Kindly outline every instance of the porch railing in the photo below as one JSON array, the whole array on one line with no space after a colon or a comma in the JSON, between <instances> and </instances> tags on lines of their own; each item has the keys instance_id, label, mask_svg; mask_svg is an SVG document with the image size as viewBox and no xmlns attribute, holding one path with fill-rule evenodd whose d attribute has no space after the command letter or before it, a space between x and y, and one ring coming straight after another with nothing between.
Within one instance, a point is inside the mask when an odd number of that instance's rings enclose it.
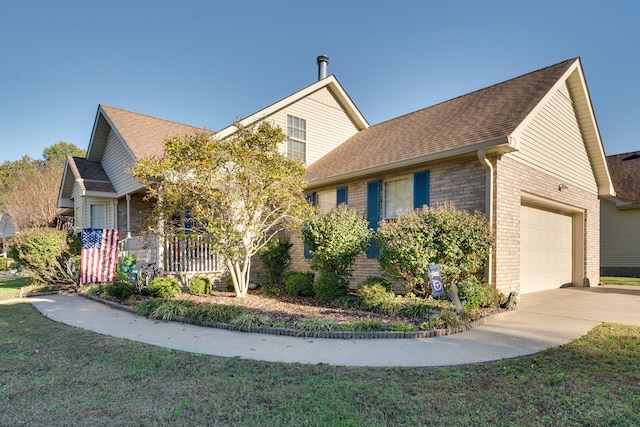
<instances>
[{"instance_id":1,"label":"porch railing","mask_svg":"<svg viewBox=\"0 0 640 427\"><path fill-rule=\"evenodd\" d=\"M158 237L144 236L136 236L123 239L119 243L119 260L130 254L135 254L138 261L138 266L150 263L159 266L168 274L203 274L218 273L224 270L222 258L214 251L205 237L200 236L187 239L172 238L165 240L161 251Z\"/></svg>"},{"instance_id":2,"label":"porch railing","mask_svg":"<svg viewBox=\"0 0 640 427\"><path fill-rule=\"evenodd\" d=\"M223 263L220 257L212 248L212 246L204 236L198 236L185 239L173 238L165 241L164 250L164 270L170 272L187 274L198 273L215 273L223 270Z\"/></svg>"}]
</instances>

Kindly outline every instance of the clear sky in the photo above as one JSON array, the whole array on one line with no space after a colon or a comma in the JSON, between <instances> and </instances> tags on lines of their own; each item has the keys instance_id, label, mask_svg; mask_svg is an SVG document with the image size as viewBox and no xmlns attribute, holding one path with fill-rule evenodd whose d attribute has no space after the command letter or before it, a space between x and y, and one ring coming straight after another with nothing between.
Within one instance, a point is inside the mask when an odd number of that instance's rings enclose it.
<instances>
[{"instance_id":1,"label":"clear sky","mask_svg":"<svg viewBox=\"0 0 640 427\"><path fill-rule=\"evenodd\" d=\"M16 160L25 155L40 159L43 148L65 140L87 149L98 105L104 104L217 131L237 119L255 112L313 83L317 78L316 56L324 53L330 57L328 72L335 75L371 125L580 55L607 155L640 150L640 0L435 1L425 0L365 1L224 0L1 0L0 5L0 161Z\"/></svg>"}]
</instances>

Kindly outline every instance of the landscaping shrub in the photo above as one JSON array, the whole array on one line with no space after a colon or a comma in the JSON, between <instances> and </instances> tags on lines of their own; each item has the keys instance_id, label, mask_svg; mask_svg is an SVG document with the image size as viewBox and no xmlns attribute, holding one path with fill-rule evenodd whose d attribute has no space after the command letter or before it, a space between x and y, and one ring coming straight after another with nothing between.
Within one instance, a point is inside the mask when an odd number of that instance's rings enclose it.
<instances>
[{"instance_id":1,"label":"landscaping shrub","mask_svg":"<svg viewBox=\"0 0 640 427\"><path fill-rule=\"evenodd\" d=\"M62 284L77 283L78 276L75 272L79 270L80 248L79 238L65 231L54 229L41 229L23 230L11 239L10 246L11 255L14 260L28 269L31 275L39 282L51 284Z\"/></svg>"},{"instance_id":2,"label":"landscaping shrub","mask_svg":"<svg viewBox=\"0 0 640 427\"><path fill-rule=\"evenodd\" d=\"M203 277L198 277L196 276L191 279L189 283L189 291L191 294L204 295L211 293L211 282L209 278Z\"/></svg>"},{"instance_id":3,"label":"landscaping shrub","mask_svg":"<svg viewBox=\"0 0 640 427\"><path fill-rule=\"evenodd\" d=\"M195 306L193 313L194 317L205 321L217 323L231 323L236 318L246 313L246 309L233 305L209 304Z\"/></svg>"},{"instance_id":4,"label":"landscaping shrub","mask_svg":"<svg viewBox=\"0 0 640 427\"><path fill-rule=\"evenodd\" d=\"M427 285L428 277L427 269L429 265L439 264L445 283L457 282L466 279L481 269L493 244L493 235L484 215L480 212L471 213L456 209L452 203L433 208L425 207L401 215L394 221L386 221L381 223L376 235L377 243L380 250L379 261L382 270L392 278L404 281L407 291L427 295L432 291Z\"/></svg>"},{"instance_id":5,"label":"landscaping shrub","mask_svg":"<svg viewBox=\"0 0 640 427\"><path fill-rule=\"evenodd\" d=\"M357 293L361 300L361 305L363 309L374 310L389 302L395 298L395 294L379 283L371 283L363 286L359 286Z\"/></svg>"},{"instance_id":6,"label":"landscaping shrub","mask_svg":"<svg viewBox=\"0 0 640 427\"><path fill-rule=\"evenodd\" d=\"M346 278L339 274L334 272L322 272L313 285L314 294L316 301L325 302L335 300L348 294L349 283Z\"/></svg>"},{"instance_id":7,"label":"landscaping shrub","mask_svg":"<svg viewBox=\"0 0 640 427\"><path fill-rule=\"evenodd\" d=\"M285 290L287 295L295 297L297 296L312 297L315 295L313 286L314 278L314 273L308 272L289 271L286 275Z\"/></svg>"},{"instance_id":8,"label":"landscaping shrub","mask_svg":"<svg viewBox=\"0 0 640 427\"><path fill-rule=\"evenodd\" d=\"M389 281L385 279L380 277L371 276L366 279L358 284L357 288L359 289L363 287L376 285L377 284L381 286L389 292L393 292L393 285Z\"/></svg>"},{"instance_id":9,"label":"landscaping shrub","mask_svg":"<svg viewBox=\"0 0 640 427\"><path fill-rule=\"evenodd\" d=\"M464 281L457 283L459 301L466 307L471 308L497 307L501 303L503 295L497 290L481 283L476 277L472 276Z\"/></svg>"},{"instance_id":10,"label":"landscaping shrub","mask_svg":"<svg viewBox=\"0 0 640 427\"><path fill-rule=\"evenodd\" d=\"M182 292L181 291L178 281L178 279L170 277L155 277L151 282L148 287L148 291L151 296L156 297L168 299L178 295Z\"/></svg>"},{"instance_id":11,"label":"landscaping shrub","mask_svg":"<svg viewBox=\"0 0 640 427\"><path fill-rule=\"evenodd\" d=\"M133 284L127 282L117 281L118 282L111 283L105 286L105 293L110 296L120 299L126 299L133 295L135 288Z\"/></svg>"},{"instance_id":12,"label":"landscaping shrub","mask_svg":"<svg viewBox=\"0 0 640 427\"><path fill-rule=\"evenodd\" d=\"M263 264L267 277L267 281L266 285L280 285L284 280L285 274L291 262L290 250L293 246L288 237L281 238L277 237L270 241L268 245L261 249L258 253L259 258Z\"/></svg>"},{"instance_id":13,"label":"landscaping shrub","mask_svg":"<svg viewBox=\"0 0 640 427\"><path fill-rule=\"evenodd\" d=\"M372 235L367 220L358 213L356 209L348 208L345 204L326 213L316 212L309 218L302 231L303 240L312 255L311 268L321 273L335 273L347 279L351 277L356 257L367 249Z\"/></svg>"}]
</instances>

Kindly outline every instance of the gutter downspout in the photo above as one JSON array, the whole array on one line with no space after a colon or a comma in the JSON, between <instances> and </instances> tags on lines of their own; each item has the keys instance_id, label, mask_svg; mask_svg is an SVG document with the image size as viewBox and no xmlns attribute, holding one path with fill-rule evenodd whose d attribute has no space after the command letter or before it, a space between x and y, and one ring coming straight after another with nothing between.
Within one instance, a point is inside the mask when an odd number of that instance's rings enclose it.
<instances>
[{"instance_id":1,"label":"gutter downspout","mask_svg":"<svg viewBox=\"0 0 640 427\"><path fill-rule=\"evenodd\" d=\"M496 231L494 230L493 211L493 194L494 182L493 173L494 171L493 166L486 156L486 153L484 149L479 149L477 153L479 161L486 171L486 185L485 214L490 226L491 230ZM492 273L493 269L493 249L489 252L487 264L485 268L485 276L489 285L493 285L493 277Z\"/></svg>"}]
</instances>

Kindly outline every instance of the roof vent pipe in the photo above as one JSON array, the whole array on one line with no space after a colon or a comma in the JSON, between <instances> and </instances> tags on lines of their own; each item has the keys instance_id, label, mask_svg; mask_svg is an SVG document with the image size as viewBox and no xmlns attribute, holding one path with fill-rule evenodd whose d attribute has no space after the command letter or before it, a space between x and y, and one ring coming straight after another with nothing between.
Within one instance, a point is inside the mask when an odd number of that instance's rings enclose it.
<instances>
[{"instance_id":1,"label":"roof vent pipe","mask_svg":"<svg viewBox=\"0 0 640 427\"><path fill-rule=\"evenodd\" d=\"M329 59L329 57L325 55L321 55L317 57L318 71L318 80L321 80L327 77L327 70Z\"/></svg>"}]
</instances>

